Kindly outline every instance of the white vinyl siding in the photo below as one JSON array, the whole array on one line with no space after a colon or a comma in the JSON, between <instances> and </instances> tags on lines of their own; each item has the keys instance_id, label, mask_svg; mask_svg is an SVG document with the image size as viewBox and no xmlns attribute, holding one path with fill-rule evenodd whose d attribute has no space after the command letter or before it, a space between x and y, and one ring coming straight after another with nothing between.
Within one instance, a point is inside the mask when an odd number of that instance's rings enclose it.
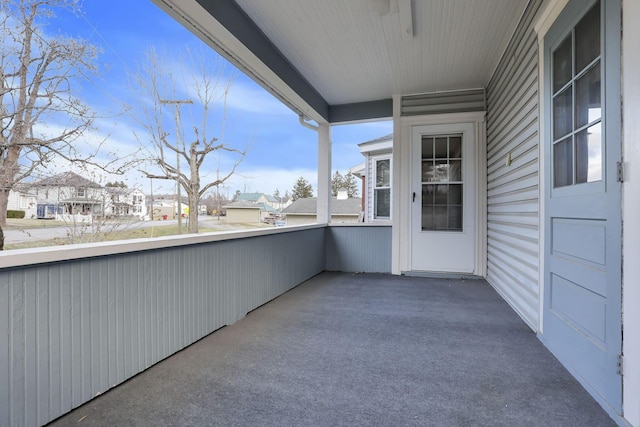
<instances>
[{"instance_id":1,"label":"white vinyl siding","mask_svg":"<svg viewBox=\"0 0 640 427\"><path fill-rule=\"evenodd\" d=\"M371 155L366 155L366 176L365 189L366 193L365 210L365 217L367 222L373 221L374 211L373 203L374 197L373 190L374 186L373 177L375 173L374 168L372 157Z\"/></svg>"},{"instance_id":2,"label":"white vinyl siding","mask_svg":"<svg viewBox=\"0 0 640 427\"><path fill-rule=\"evenodd\" d=\"M487 187L488 191L487 280L507 301L532 329L537 330L539 305L539 188L538 53L537 36L532 26L532 21L542 1L538 0L529 4L504 55L497 68L487 88Z\"/></svg>"}]
</instances>

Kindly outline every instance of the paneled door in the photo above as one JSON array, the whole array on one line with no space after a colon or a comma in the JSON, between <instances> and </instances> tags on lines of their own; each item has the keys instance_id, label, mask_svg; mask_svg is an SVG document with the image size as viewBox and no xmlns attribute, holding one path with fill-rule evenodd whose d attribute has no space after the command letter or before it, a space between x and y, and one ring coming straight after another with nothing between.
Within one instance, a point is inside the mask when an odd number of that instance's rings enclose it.
<instances>
[{"instance_id":1,"label":"paneled door","mask_svg":"<svg viewBox=\"0 0 640 427\"><path fill-rule=\"evenodd\" d=\"M571 1L545 37L545 124L545 253L543 331L541 337L551 350L600 401L619 412L621 408L622 378L617 372L617 363L621 348L621 185L616 176L616 162L620 160L620 74L619 21L620 11L615 1L591 2Z\"/></svg>"},{"instance_id":2,"label":"paneled door","mask_svg":"<svg viewBox=\"0 0 640 427\"><path fill-rule=\"evenodd\" d=\"M411 237L411 270L418 271L473 274L475 270L476 246L476 226L474 221L476 212L475 169L476 159L474 125L469 124L415 126L412 133L412 181L411 210L412 214Z\"/></svg>"}]
</instances>

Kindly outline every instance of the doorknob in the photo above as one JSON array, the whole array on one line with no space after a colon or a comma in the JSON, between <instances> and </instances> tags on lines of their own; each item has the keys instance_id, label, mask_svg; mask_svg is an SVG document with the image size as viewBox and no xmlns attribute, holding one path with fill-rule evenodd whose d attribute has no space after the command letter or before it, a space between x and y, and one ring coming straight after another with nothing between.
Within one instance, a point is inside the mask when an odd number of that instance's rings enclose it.
<instances>
[{"instance_id":1,"label":"doorknob","mask_svg":"<svg viewBox=\"0 0 640 427\"><path fill-rule=\"evenodd\" d=\"M417 193L413 192L412 201L413 202L415 202L416 194Z\"/></svg>"}]
</instances>

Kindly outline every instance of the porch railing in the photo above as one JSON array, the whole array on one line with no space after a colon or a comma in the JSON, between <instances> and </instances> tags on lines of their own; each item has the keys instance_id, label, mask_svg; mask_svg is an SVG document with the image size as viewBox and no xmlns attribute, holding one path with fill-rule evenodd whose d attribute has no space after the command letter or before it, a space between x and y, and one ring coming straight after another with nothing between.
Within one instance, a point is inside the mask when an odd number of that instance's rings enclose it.
<instances>
[{"instance_id":1,"label":"porch railing","mask_svg":"<svg viewBox=\"0 0 640 427\"><path fill-rule=\"evenodd\" d=\"M0 425L42 425L95 397L221 327L234 323L249 312L324 270L359 271L380 271L390 264L391 227L341 227L307 226L297 228L190 237L150 239L140 242L109 244L72 245L64 249L51 248L28 251L9 251L0 255Z\"/></svg>"}]
</instances>

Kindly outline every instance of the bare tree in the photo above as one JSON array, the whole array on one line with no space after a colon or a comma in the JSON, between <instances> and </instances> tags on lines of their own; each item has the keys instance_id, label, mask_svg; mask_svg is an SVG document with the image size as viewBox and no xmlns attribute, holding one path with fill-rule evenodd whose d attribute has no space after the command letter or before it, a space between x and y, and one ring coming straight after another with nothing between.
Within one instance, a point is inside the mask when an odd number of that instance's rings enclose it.
<instances>
[{"instance_id":1,"label":"bare tree","mask_svg":"<svg viewBox=\"0 0 640 427\"><path fill-rule=\"evenodd\" d=\"M200 200L208 190L221 185L233 175L246 154L246 150L237 149L226 144L224 140L224 127L226 119L226 103L229 90L233 79L226 76L224 64L221 57L217 63L212 65L205 60L195 58L187 48L188 58L175 61L176 55L165 55L161 61L155 49L151 49L147 54L148 63L134 78L135 83L145 94L144 102L139 106L137 118L148 134L152 148L150 157L151 167L141 171L149 178L174 180L186 192L189 209L189 218L188 229L189 233L198 233L198 206ZM212 158L211 153L230 154L234 159L226 172L221 173L218 165L214 178L205 183L200 180L204 177L201 170L206 160ZM195 93L194 106L190 108L199 110L197 119L193 119L192 131L187 135L181 129L181 125L179 105L187 102L176 100L184 98L184 93ZM216 103L220 103L218 137L210 136L209 121L213 118L212 110ZM164 104L175 104L176 123L165 119L168 113L174 113L174 109L162 108ZM175 138L170 138L172 128L175 129ZM179 165L184 161L187 165L186 170ZM178 71L171 69L171 64L176 64ZM190 65L191 69L184 68L184 64ZM139 141L144 144L140 136L136 135ZM187 138L192 142L186 143Z\"/></svg>"},{"instance_id":2,"label":"bare tree","mask_svg":"<svg viewBox=\"0 0 640 427\"><path fill-rule=\"evenodd\" d=\"M85 40L61 35L55 36L48 35L43 29L47 23L55 17L54 11L64 10L74 12L79 9L79 0L0 0L0 119L0 232L5 225L9 194L16 186L55 159L86 166L90 165L110 173L121 174L132 164L137 163L137 157L131 156L122 162L121 156L113 155L112 160L98 161L97 156L106 138L95 147L80 138L92 127L97 116L80 99L76 86L81 80L86 80L97 72L94 62L100 50Z\"/></svg>"},{"instance_id":3,"label":"bare tree","mask_svg":"<svg viewBox=\"0 0 640 427\"><path fill-rule=\"evenodd\" d=\"M97 70L93 63L99 50L85 40L61 36L53 37L45 35L41 25L54 16L54 9L66 9L75 10L78 6L78 0L0 0L0 31L2 39L0 49L0 226L6 225L6 213L9 193L18 183L31 175L37 167L41 166L58 156L70 161L89 161L93 157L79 152L77 140L91 125L95 117L89 109L72 91L72 84Z\"/></svg>"}]
</instances>

